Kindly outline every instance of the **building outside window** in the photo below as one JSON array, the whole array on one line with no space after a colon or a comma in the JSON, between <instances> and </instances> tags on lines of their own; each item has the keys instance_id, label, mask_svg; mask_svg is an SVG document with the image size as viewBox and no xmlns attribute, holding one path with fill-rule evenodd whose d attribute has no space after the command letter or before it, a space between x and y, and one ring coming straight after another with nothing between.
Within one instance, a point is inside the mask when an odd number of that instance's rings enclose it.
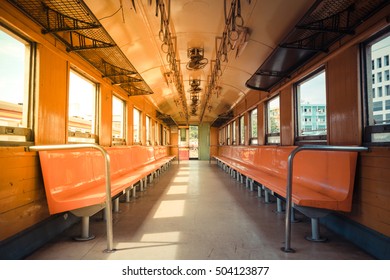
<instances>
[{"instance_id":1,"label":"building outside window","mask_svg":"<svg viewBox=\"0 0 390 280\"><path fill-rule=\"evenodd\" d=\"M327 135L327 125L326 120L327 116L326 97L326 81L325 70L321 70L303 80L296 85L296 94L297 128L297 140L325 140Z\"/></svg>"},{"instance_id":2,"label":"building outside window","mask_svg":"<svg viewBox=\"0 0 390 280\"><path fill-rule=\"evenodd\" d=\"M137 144L141 143L141 111L135 108L133 108L133 142Z\"/></svg>"},{"instance_id":3,"label":"building outside window","mask_svg":"<svg viewBox=\"0 0 390 280\"><path fill-rule=\"evenodd\" d=\"M267 101L267 108L266 115L267 113L267 118L266 129L267 127L266 136L266 143L269 144L279 144L280 142L280 99L279 95Z\"/></svg>"},{"instance_id":4,"label":"building outside window","mask_svg":"<svg viewBox=\"0 0 390 280\"><path fill-rule=\"evenodd\" d=\"M146 116L146 125L145 123L146 129L146 139L147 145L152 145L151 134L152 129L152 125L151 118L148 116Z\"/></svg>"},{"instance_id":5,"label":"building outside window","mask_svg":"<svg viewBox=\"0 0 390 280\"><path fill-rule=\"evenodd\" d=\"M0 75L1 79L0 86L0 141L3 145L10 142L33 142L31 110L30 101L33 99L32 94L33 90L30 81L34 80L35 45L25 39L0 25Z\"/></svg>"},{"instance_id":6,"label":"building outside window","mask_svg":"<svg viewBox=\"0 0 390 280\"><path fill-rule=\"evenodd\" d=\"M372 67L365 67L365 77L362 78L366 82L364 90L365 94L365 103L366 123L364 137L366 142L381 143L390 142L390 131L389 133L390 121L389 117L390 113L390 109L387 105L390 100L390 80L389 76L390 68L389 62L390 48L390 28L381 33L374 36L363 44L362 53L363 62L376 61L376 68L372 70ZM366 77L376 76L378 81L374 82Z\"/></svg>"},{"instance_id":7,"label":"building outside window","mask_svg":"<svg viewBox=\"0 0 390 280\"><path fill-rule=\"evenodd\" d=\"M96 98L97 100L97 91L98 87L96 83L92 81L71 69L69 77L69 90L68 125L68 142L97 142L97 123L96 119L97 105Z\"/></svg>"},{"instance_id":8,"label":"building outside window","mask_svg":"<svg viewBox=\"0 0 390 280\"><path fill-rule=\"evenodd\" d=\"M125 135L125 115L126 102L119 98L114 95L112 101L112 132L113 144L116 145L124 145L126 144Z\"/></svg>"}]
</instances>

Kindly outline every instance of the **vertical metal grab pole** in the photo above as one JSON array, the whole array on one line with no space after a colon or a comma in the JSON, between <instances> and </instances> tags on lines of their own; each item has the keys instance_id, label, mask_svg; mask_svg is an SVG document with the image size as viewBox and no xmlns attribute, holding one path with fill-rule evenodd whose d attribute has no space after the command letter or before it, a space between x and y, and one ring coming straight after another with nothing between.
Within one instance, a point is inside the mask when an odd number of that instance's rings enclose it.
<instances>
[{"instance_id":1,"label":"vertical metal grab pole","mask_svg":"<svg viewBox=\"0 0 390 280\"><path fill-rule=\"evenodd\" d=\"M55 150L61 150L78 149L91 148L99 150L103 155L105 163L105 170L106 184L105 188L106 194L106 200L105 198L106 205L105 209L106 219L107 244L107 249L103 252L111 252L115 251L113 248L113 228L112 213L111 190L110 162L110 157L106 150L97 144L91 143L84 144L73 144L51 145L46 145L32 146L28 147L28 150L36 151Z\"/></svg>"},{"instance_id":2,"label":"vertical metal grab pole","mask_svg":"<svg viewBox=\"0 0 390 280\"><path fill-rule=\"evenodd\" d=\"M306 145L298 147L291 152L288 158L287 184L286 191L286 206L285 229L285 246L280 249L285 252L289 253L290 252L295 252L295 250L291 248L291 223L292 201L292 192L293 170L293 160L296 154L301 151L306 150L317 150L338 151L357 152L368 151L368 147L359 147L337 146L313 145Z\"/></svg>"}]
</instances>

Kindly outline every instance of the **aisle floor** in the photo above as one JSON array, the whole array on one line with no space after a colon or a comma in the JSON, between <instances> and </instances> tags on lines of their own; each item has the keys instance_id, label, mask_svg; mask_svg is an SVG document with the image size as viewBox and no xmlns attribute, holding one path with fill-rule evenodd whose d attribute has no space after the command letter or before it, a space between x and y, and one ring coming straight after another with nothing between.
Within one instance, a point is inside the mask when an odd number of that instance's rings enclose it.
<instances>
[{"instance_id":1,"label":"aisle floor","mask_svg":"<svg viewBox=\"0 0 390 280\"><path fill-rule=\"evenodd\" d=\"M329 259L368 260L373 258L354 245L321 226L321 235L328 237L328 242L318 243L307 241L304 237L310 234L310 221L301 215L302 222L293 224L291 245L297 252L287 254L280 249L283 245L285 215L276 213L276 203L266 204L263 198L257 198L257 192L252 192L218 168L214 162L192 160L176 162L164 173L150 184L144 192L138 192L136 199L128 203L120 202L120 213L114 213L114 253L103 253L107 246L105 224L100 213L91 218L90 231L97 237L91 241L79 242L73 241L72 237L80 233L80 224L76 224L61 235L31 255L26 259L33 260L37 259L46 260L52 259L63 260L103 260L107 259L136 260L248 260L252 259L273 260L295 259L302 260L314 259L325 260Z\"/></svg>"}]
</instances>

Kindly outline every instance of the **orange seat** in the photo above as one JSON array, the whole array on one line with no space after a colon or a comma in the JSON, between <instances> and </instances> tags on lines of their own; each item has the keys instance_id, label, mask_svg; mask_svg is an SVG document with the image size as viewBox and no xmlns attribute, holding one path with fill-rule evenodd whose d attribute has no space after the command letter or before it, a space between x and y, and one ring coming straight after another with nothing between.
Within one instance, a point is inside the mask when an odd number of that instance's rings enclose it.
<instances>
[{"instance_id":1,"label":"orange seat","mask_svg":"<svg viewBox=\"0 0 390 280\"><path fill-rule=\"evenodd\" d=\"M90 149L84 149L80 150L70 150L40 151L39 155L47 200L50 214L76 210L91 206L101 205L100 209L104 207L105 201L105 171L104 158L100 152ZM110 158L111 186L111 197L115 197L131 186L169 163L175 156L168 156L168 149L164 147L159 148L142 146L123 146L117 147L106 148ZM155 158L155 152L157 149L158 159Z\"/></svg>"},{"instance_id":2,"label":"orange seat","mask_svg":"<svg viewBox=\"0 0 390 280\"><path fill-rule=\"evenodd\" d=\"M352 197L357 157L357 152L325 151L303 151L297 154L294 161L293 170L292 200L294 205L349 212L352 206ZM261 184L280 196L286 197L287 175L287 164L289 155L297 147L293 146L261 146L255 147L233 146L222 146L219 151L219 155L214 157L219 161L229 166L229 167Z\"/></svg>"}]
</instances>

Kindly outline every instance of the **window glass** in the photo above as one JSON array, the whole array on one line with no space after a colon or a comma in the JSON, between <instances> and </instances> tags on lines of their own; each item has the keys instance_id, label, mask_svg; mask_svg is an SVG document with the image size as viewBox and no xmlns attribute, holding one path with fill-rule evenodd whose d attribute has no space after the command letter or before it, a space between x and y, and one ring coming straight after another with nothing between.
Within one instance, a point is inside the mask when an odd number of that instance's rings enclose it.
<instances>
[{"instance_id":1,"label":"window glass","mask_svg":"<svg viewBox=\"0 0 390 280\"><path fill-rule=\"evenodd\" d=\"M236 119L234 122L233 120L232 127L232 145L237 145L237 139L236 130L237 126L236 122L237 124Z\"/></svg>"},{"instance_id":2,"label":"window glass","mask_svg":"<svg viewBox=\"0 0 390 280\"><path fill-rule=\"evenodd\" d=\"M267 102L267 131L266 135L268 144L275 144L280 143L280 99L278 95Z\"/></svg>"},{"instance_id":3,"label":"window glass","mask_svg":"<svg viewBox=\"0 0 390 280\"><path fill-rule=\"evenodd\" d=\"M227 135L226 133L227 139L227 143L225 144L230 145L232 144L231 141L231 124L228 124L227 127Z\"/></svg>"},{"instance_id":4,"label":"window glass","mask_svg":"<svg viewBox=\"0 0 390 280\"><path fill-rule=\"evenodd\" d=\"M151 120L149 116L146 116L146 125L145 123L146 129L146 137L147 145L152 145L151 138Z\"/></svg>"},{"instance_id":5,"label":"window glass","mask_svg":"<svg viewBox=\"0 0 390 280\"><path fill-rule=\"evenodd\" d=\"M69 96L68 119L68 140L71 142L96 142L96 105L97 85L95 83L76 72L71 69L69 80Z\"/></svg>"},{"instance_id":6,"label":"window glass","mask_svg":"<svg viewBox=\"0 0 390 280\"><path fill-rule=\"evenodd\" d=\"M297 92L297 113L298 137L304 138L309 137L315 139L323 139L319 136L327 136L326 109L326 92L325 71L321 71L297 84L296 88Z\"/></svg>"},{"instance_id":7,"label":"window glass","mask_svg":"<svg viewBox=\"0 0 390 280\"><path fill-rule=\"evenodd\" d=\"M117 144L125 144L125 101L115 96L113 96L112 103L112 134L113 142Z\"/></svg>"},{"instance_id":8,"label":"window glass","mask_svg":"<svg viewBox=\"0 0 390 280\"><path fill-rule=\"evenodd\" d=\"M246 144L245 143L245 123L244 116L241 116L239 119L239 123L240 139L239 144L242 145Z\"/></svg>"},{"instance_id":9,"label":"window glass","mask_svg":"<svg viewBox=\"0 0 390 280\"><path fill-rule=\"evenodd\" d=\"M141 141L141 130L140 132L141 126L141 113L138 109L134 108L133 111L133 139L134 143L140 143Z\"/></svg>"},{"instance_id":10,"label":"window glass","mask_svg":"<svg viewBox=\"0 0 390 280\"><path fill-rule=\"evenodd\" d=\"M390 68L389 64L390 44L389 28L385 33L373 37L368 42L364 43L363 51L364 59L367 61L376 61L377 68L366 67L365 71L366 77L364 80L366 81L365 90L366 96L365 101L366 115L365 142L390 142L390 135L389 131L390 121L390 94L389 89L390 85L389 74ZM376 83L372 83L372 80L366 78L375 75L377 79Z\"/></svg>"},{"instance_id":11,"label":"window glass","mask_svg":"<svg viewBox=\"0 0 390 280\"><path fill-rule=\"evenodd\" d=\"M26 41L20 37L0 26L0 79L0 141L15 141L19 142L32 141L32 135L31 126L29 123L29 105L30 85L29 81L32 76L32 68L30 64L30 58L32 58L32 43Z\"/></svg>"},{"instance_id":12,"label":"window glass","mask_svg":"<svg viewBox=\"0 0 390 280\"><path fill-rule=\"evenodd\" d=\"M250 144L258 144L258 128L257 117L258 119L257 112L257 107L250 112Z\"/></svg>"}]
</instances>

